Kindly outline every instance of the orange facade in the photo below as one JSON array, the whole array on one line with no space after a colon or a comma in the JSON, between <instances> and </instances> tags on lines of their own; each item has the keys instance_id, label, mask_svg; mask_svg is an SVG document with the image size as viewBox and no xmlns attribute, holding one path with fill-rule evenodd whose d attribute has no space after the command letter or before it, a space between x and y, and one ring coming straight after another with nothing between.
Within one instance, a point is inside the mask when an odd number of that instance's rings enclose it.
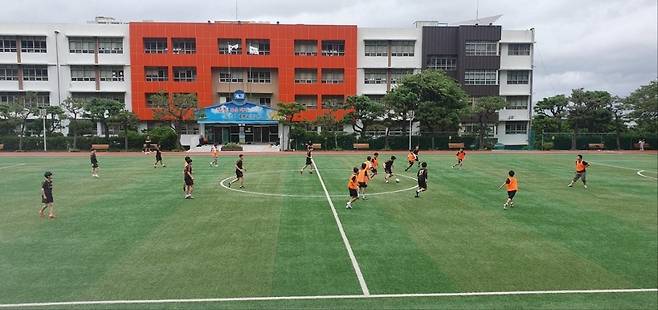
<instances>
[{"instance_id":1,"label":"orange facade","mask_svg":"<svg viewBox=\"0 0 658 310\"><path fill-rule=\"evenodd\" d=\"M278 77L278 102L294 102L297 96L315 96L317 100L317 108L311 108L299 114L298 119L310 120L329 111L323 108L321 101L322 96L353 96L356 92L357 27L352 25L299 25L225 22L203 23L130 22L132 109L140 120L153 120L153 115L146 102L146 94L164 91L170 93L194 93L198 95L200 108L216 103L216 92L218 80L213 80L213 72L220 68L264 68L276 70ZM246 40L254 39L269 40L270 50L269 55L251 55L243 48L242 54L220 54L218 45L220 39L239 39L244 48ZM188 54L176 54L172 52L172 39L194 39L196 46L195 52ZM168 51L158 54L144 52L144 38L155 38L166 39ZM322 41L344 41L344 55L336 56L322 56ZM295 55L295 40L317 41L317 55ZM196 77L194 81L173 81L173 67L196 67ZM317 70L317 81L309 84L295 84L295 69L306 69ZM166 67L168 71L168 81L147 81L145 74L145 67ZM321 83L321 71L342 68L344 75L342 83ZM345 111L339 111L341 118Z\"/></svg>"}]
</instances>

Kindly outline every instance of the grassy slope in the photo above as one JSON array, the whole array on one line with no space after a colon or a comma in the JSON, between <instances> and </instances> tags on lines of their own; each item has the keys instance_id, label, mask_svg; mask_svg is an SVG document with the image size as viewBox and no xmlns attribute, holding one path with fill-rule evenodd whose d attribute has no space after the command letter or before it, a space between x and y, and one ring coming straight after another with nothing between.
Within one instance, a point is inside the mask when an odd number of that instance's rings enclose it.
<instances>
[{"instance_id":1,"label":"grassy slope","mask_svg":"<svg viewBox=\"0 0 658 310\"><path fill-rule=\"evenodd\" d=\"M203 157L196 158L197 200L181 200L181 159L162 170L150 168L151 158L112 158L101 158L101 180L89 179L86 159L0 158L0 167L24 162L28 165L0 171L0 188L3 193L0 211L6 219L0 225L0 303L94 299L359 294L359 287L325 199L250 196L217 188L217 180L232 175L232 160L222 158L222 168L208 169ZM430 191L416 201L412 191L380 196L357 202L354 210L343 210L344 197L333 198L372 293L392 293L657 287L656 182L635 175L635 171L602 166L597 163L651 170L646 173L655 177L656 157L642 156L593 155L586 158L595 163L589 175L590 190L565 187L572 175L573 155L533 155L489 154L468 156L464 171L449 169L453 156L423 156L430 164ZM614 301L619 307L655 305L655 293L622 295L491 297L467 298L269 302L242 304L254 307L430 307L437 304L459 308L516 306L527 307L595 307ZM247 189L275 193L322 195L320 184L314 175L299 176L294 172L303 162L303 157L247 157ZM361 157L318 155L316 159L331 195L345 193L345 180L350 167L361 161ZM39 177L46 166L55 172L55 197L60 219L45 222L36 217ZM521 190L517 196L518 209L503 211L504 191L496 190L510 167L518 172ZM400 184L384 184L382 179L373 180L372 192L413 186L410 179L402 178ZM404 163L399 161L396 170L401 171ZM215 306L239 307L236 303Z\"/></svg>"}]
</instances>

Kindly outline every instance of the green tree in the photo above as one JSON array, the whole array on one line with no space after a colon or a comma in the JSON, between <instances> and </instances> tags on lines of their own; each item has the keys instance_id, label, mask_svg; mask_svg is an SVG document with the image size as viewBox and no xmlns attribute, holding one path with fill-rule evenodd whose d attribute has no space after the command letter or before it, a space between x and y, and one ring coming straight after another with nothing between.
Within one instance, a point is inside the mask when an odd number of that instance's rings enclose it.
<instances>
[{"instance_id":1,"label":"green tree","mask_svg":"<svg viewBox=\"0 0 658 310\"><path fill-rule=\"evenodd\" d=\"M53 134L54 132L63 128L62 121L65 117L65 113L63 108L59 106L47 106L46 109L46 120L48 134Z\"/></svg>"},{"instance_id":2,"label":"green tree","mask_svg":"<svg viewBox=\"0 0 658 310\"><path fill-rule=\"evenodd\" d=\"M576 137L580 132L585 131L593 133L598 132L608 132L612 126L612 121L613 117L609 110L605 108L612 102L612 96L607 91L586 91L582 89L573 89L570 99L571 104L568 107L568 114L567 118L573 130L572 143L572 149L576 149Z\"/></svg>"},{"instance_id":3,"label":"green tree","mask_svg":"<svg viewBox=\"0 0 658 310\"><path fill-rule=\"evenodd\" d=\"M481 150L484 146L484 139L487 134L491 124L495 124L499 121L496 118L496 112L506 106L506 101L502 97L496 96L479 97L475 102L471 109L475 118L477 126L476 131L479 138L479 147Z\"/></svg>"},{"instance_id":4,"label":"green tree","mask_svg":"<svg viewBox=\"0 0 658 310\"><path fill-rule=\"evenodd\" d=\"M124 135L124 145L125 151L128 151L128 135L129 131L138 129L137 128L139 120L133 112L123 109L116 114L109 120L111 123L119 125Z\"/></svg>"},{"instance_id":5,"label":"green tree","mask_svg":"<svg viewBox=\"0 0 658 310\"><path fill-rule=\"evenodd\" d=\"M646 133L654 133L658 132L658 80L653 80L648 85L644 85L632 92L624 101L631 110L629 115L631 120L637 124L636 127L639 131Z\"/></svg>"},{"instance_id":6,"label":"green tree","mask_svg":"<svg viewBox=\"0 0 658 310\"><path fill-rule=\"evenodd\" d=\"M353 131L359 135L364 135L367 128L379 120L384 116L384 105L382 102L373 100L367 96L363 95L351 96L346 99L345 109L349 111L345 116L344 120L352 125Z\"/></svg>"},{"instance_id":7,"label":"green tree","mask_svg":"<svg viewBox=\"0 0 658 310\"><path fill-rule=\"evenodd\" d=\"M569 99L564 95L558 95L544 98L537 103L534 108L533 125L536 132L562 132L566 126L566 119L568 112Z\"/></svg>"},{"instance_id":8,"label":"green tree","mask_svg":"<svg viewBox=\"0 0 658 310\"><path fill-rule=\"evenodd\" d=\"M291 128L295 125L294 120L295 115L305 110L306 108L304 105L296 102L282 102L277 104L277 119L284 124L284 129L283 136L288 138L285 145L286 149L290 149L290 142ZM289 130L286 134L286 127Z\"/></svg>"},{"instance_id":9,"label":"green tree","mask_svg":"<svg viewBox=\"0 0 658 310\"><path fill-rule=\"evenodd\" d=\"M612 120L615 133L616 141L616 146L618 150L621 149L621 133L627 129L626 122L627 124L628 118L627 112L629 109L629 105L622 99L614 95L608 103L607 102L606 108L612 116L614 120Z\"/></svg>"},{"instance_id":10,"label":"green tree","mask_svg":"<svg viewBox=\"0 0 658 310\"><path fill-rule=\"evenodd\" d=\"M180 139L182 134L182 129L186 121L193 120L198 116L194 113L198 108L198 99L197 95L193 93L185 94L174 94L171 99L166 92L162 91L157 94L152 95L150 98L154 104L153 109L153 117L158 120L171 121L177 136L177 148L181 149Z\"/></svg>"},{"instance_id":11,"label":"green tree","mask_svg":"<svg viewBox=\"0 0 658 310\"><path fill-rule=\"evenodd\" d=\"M124 104L112 99L100 98L91 98L90 100L86 101L83 109L85 117L89 118L94 122L100 123L103 129L104 133L106 139L109 138L109 132L108 121L117 114L124 109Z\"/></svg>"},{"instance_id":12,"label":"green tree","mask_svg":"<svg viewBox=\"0 0 658 310\"><path fill-rule=\"evenodd\" d=\"M84 99L75 99L71 97L67 97L61 104L62 109L65 111L65 116L69 121L69 129L72 133L73 137L73 144L72 148L77 150L77 138L80 131L80 127L79 118L83 115L84 111L84 107L87 105L87 101Z\"/></svg>"},{"instance_id":13,"label":"green tree","mask_svg":"<svg viewBox=\"0 0 658 310\"><path fill-rule=\"evenodd\" d=\"M12 123L20 126L19 133L19 150L23 151L23 140L28 119L32 116L39 114L39 108L37 105L37 94L33 92L26 92L25 94L17 97L17 99L8 103L5 110L5 114L11 124Z\"/></svg>"}]
</instances>

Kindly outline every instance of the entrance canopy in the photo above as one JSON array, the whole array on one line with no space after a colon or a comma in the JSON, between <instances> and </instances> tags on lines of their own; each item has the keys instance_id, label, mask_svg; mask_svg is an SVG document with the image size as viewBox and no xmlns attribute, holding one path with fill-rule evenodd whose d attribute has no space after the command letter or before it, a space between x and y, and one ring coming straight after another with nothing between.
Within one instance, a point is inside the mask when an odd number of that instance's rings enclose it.
<instances>
[{"instance_id":1,"label":"entrance canopy","mask_svg":"<svg viewBox=\"0 0 658 310\"><path fill-rule=\"evenodd\" d=\"M278 124L276 110L269 107L260 105L246 101L246 97L244 91L238 90L233 95L233 100L225 103L215 104L208 107L204 108L204 114L198 120L198 124L253 124L274 125Z\"/></svg>"}]
</instances>

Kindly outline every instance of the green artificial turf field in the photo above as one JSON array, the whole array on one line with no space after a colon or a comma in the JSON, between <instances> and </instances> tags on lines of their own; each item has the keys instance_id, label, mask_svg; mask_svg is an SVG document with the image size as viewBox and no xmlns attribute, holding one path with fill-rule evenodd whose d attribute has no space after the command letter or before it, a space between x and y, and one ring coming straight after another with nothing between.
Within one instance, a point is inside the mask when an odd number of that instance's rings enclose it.
<instances>
[{"instance_id":1,"label":"green artificial turf field","mask_svg":"<svg viewBox=\"0 0 658 310\"><path fill-rule=\"evenodd\" d=\"M220 168L210 168L208 155L193 155L196 187L193 201L182 199L182 156L165 156L166 168L152 168L153 156L108 156L99 152L100 179L91 178L88 157L0 157L0 304L109 300L142 300L241 297L357 295L364 294L317 173L299 175L305 154L274 156L245 155L246 189L242 192L220 186L220 182L232 176L235 157L220 156ZM406 155L398 152L395 168L401 183L384 184L382 173L370 183L368 200L355 202L353 210L345 210L347 179L352 167L364 160L364 154L326 155L318 153L314 157L370 294L396 294L658 288L657 154L585 154L592 166L588 171L588 190L579 183L572 188L566 187L573 175L575 154L533 154L481 153L468 155L463 170L451 169L453 155L420 155L429 165L429 191L414 199L415 170L404 173ZM520 295L237 301L175 304L59 305L55 308L141 309L146 308L412 308L657 308L657 291L634 293L563 294ZM51 220L38 218L40 181L45 170L54 172L54 197L58 218ZM510 168L516 171L520 186L514 210L501 209L507 193L498 189ZM392 153L379 156L382 164Z\"/></svg>"}]
</instances>

